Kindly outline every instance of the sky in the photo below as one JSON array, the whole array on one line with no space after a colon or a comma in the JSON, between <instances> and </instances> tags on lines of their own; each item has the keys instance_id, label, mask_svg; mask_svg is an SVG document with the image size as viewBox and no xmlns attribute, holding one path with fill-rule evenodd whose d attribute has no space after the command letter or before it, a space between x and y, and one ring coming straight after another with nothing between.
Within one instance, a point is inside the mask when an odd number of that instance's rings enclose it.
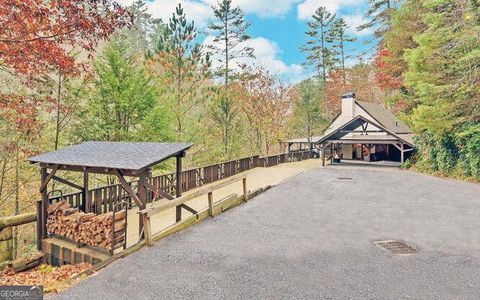
<instances>
[{"instance_id":1,"label":"sky","mask_svg":"<svg viewBox=\"0 0 480 300\"><path fill-rule=\"evenodd\" d=\"M307 41L304 33L307 29L307 22L318 7L325 6L329 11L345 18L349 27L348 32L352 37L356 37L358 41L347 46L347 54L354 57L347 59L347 65L352 65L358 62L356 55L372 47L371 45L365 45L365 41L372 40L372 29L358 32L355 28L364 22L363 16L368 7L367 0L237 0L233 0L233 4L242 8L248 21L251 25L247 31L251 38L248 43L255 51L256 59L245 59L241 62L251 65L261 65L285 81L292 82L297 82L311 75L310 70L302 65L305 61L305 54L298 50ZM178 3L182 4L188 19L194 20L199 29L205 32L208 21L213 15L211 6L217 4L217 0L149 0L147 3L150 14L165 21L170 18ZM202 43L209 43L212 39L206 30ZM123 5L130 5L134 0L116 0Z\"/></svg>"}]
</instances>

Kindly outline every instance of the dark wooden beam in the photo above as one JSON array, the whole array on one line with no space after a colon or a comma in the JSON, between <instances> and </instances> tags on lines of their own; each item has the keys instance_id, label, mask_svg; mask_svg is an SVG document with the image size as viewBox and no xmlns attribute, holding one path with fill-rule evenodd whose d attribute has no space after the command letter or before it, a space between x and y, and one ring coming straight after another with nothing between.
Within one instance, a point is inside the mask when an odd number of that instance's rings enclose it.
<instances>
[{"instance_id":1,"label":"dark wooden beam","mask_svg":"<svg viewBox=\"0 0 480 300\"><path fill-rule=\"evenodd\" d=\"M84 212L89 212L90 207L89 190L89 175L88 171L84 171L83 174L83 180L82 197L81 210Z\"/></svg>"},{"instance_id":2,"label":"dark wooden beam","mask_svg":"<svg viewBox=\"0 0 480 300\"><path fill-rule=\"evenodd\" d=\"M174 197L167 193L163 191L159 188L157 188L151 184L147 182L144 183L145 187L150 190L157 193L163 197L169 200L171 200L175 199Z\"/></svg>"},{"instance_id":3,"label":"dark wooden beam","mask_svg":"<svg viewBox=\"0 0 480 300\"><path fill-rule=\"evenodd\" d=\"M176 196L177 198L181 197L182 193L182 155L180 155L176 157ZM182 209L180 205L176 207L176 222L177 222L181 221Z\"/></svg>"},{"instance_id":4,"label":"dark wooden beam","mask_svg":"<svg viewBox=\"0 0 480 300\"><path fill-rule=\"evenodd\" d=\"M42 202L41 200L36 202L36 213L37 217L36 228L37 248L38 251L42 251L42 229L43 231L42 222Z\"/></svg>"},{"instance_id":5,"label":"dark wooden beam","mask_svg":"<svg viewBox=\"0 0 480 300\"><path fill-rule=\"evenodd\" d=\"M48 172L46 178L42 179L41 187L40 188L40 192L44 191L47 188L48 184L57 171L60 167L60 165L56 165L48 175Z\"/></svg>"},{"instance_id":6,"label":"dark wooden beam","mask_svg":"<svg viewBox=\"0 0 480 300\"><path fill-rule=\"evenodd\" d=\"M325 160L326 158L326 145L322 145L322 166L325 166L326 162Z\"/></svg>"},{"instance_id":7,"label":"dark wooden beam","mask_svg":"<svg viewBox=\"0 0 480 300\"><path fill-rule=\"evenodd\" d=\"M185 204L180 204L182 205L178 205L182 208L188 211L194 215L197 215L198 218L198 211L197 211L189 206Z\"/></svg>"},{"instance_id":8,"label":"dark wooden beam","mask_svg":"<svg viewBox=\"0 0 480 300\"><path fill-rule=\"evenodd\" d=\"M135 202L139 208L142 206L142 203L131 187L128 183L123 176L123 174L118 170L114 170L114 172L117 177L122 185L122 186L124 189Z\"/></svg>"},{"instance_id":9,"label":"dark wooden beam","mask_svg":"<svg viewBox=\"0 0 480 300\"><path fill-rule=\"evenodd\" d=\"M57 176L53 176L52 179L59 182L74 188L79 190L83 190L83 187L69 181L64 179Z\"/></svg>"},{"instance_id":10,"label":"dark wooden beam","mask_svg":"<svg viewBox=\"0 0 480 300\"><path fill-rule=\"evenodd\" d=\"M89 173L100 174L112 175L116 175L115 169L95 167L72 166L62 165L59 168L59 170L71 171L76 172L82 172L82 173L87 170L88 170ZM139 177L140 175L143 171L139 170L128 170L121 169L119 170L124 176ZM53 164L49 164L42 163L41 162L40 167L50 168L48 169L51 169L58 165Z\"/></svg>"},{"instance_id":11,"label":"dark wooden beam","mask_svg":"<svg viewBox=\"0 0 480 300\"><path fill-rule=\"evenodd\" d=\"M138 191L139 199L142 205L138 205L139 210L143 210L146 208L147 198L147 190L146 186L147 182L147 174L145 173L141 175L140 174L138 185ZM139 231L140 239L144 239L144 220L143 218L139 218Z\"/></svg>"},{"instance_id":12,"label":"dark wooden beam","mask_svg":"<svg viewBox=\"0 0 480 300\"><path fill-rule=\"evenodd\" d=\"M41 231L42 235L42 239L46 239L47 237L47 227L48 207L49 201L48 196L48 192L46 188L45 188L41 190L41 226L42 230ZM46 182L46 180L48 176L47 169L45 168L41 168L40 173L41 173L41 177L42 187L44 182Z\"/></svg>"},{"instance_id":13,"label":"dark wooden beam","mask_svg":"<svg viewBox=\"0 0 480 300\"><path fill-rule=\"evenodd\" d=\"M330 144L330 159L332 164L333 164L334 154L334 147L333 145L335 144L331 143Z\"/></svg>"}]
</instances>

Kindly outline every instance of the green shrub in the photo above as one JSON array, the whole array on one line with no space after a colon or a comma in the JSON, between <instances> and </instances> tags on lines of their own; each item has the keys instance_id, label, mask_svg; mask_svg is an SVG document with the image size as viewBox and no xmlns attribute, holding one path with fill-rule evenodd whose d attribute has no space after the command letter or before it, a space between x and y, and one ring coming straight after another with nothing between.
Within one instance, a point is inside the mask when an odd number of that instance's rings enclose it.
<instances>
[{"instance_id":1,"label":"green shrub","mask_svg":"<svg viewBox=\"0 0 480 300\"><path fill-rule=\"evenodd\" d=\"M417 153L415 161L407 161L403 167L409 168L413 162L420 171L465 179L480 180L480 127L476 124L469 124L457 129L457 133L445 133L440 136L436 136L430 133L426 132L416 135L416 141Z\"/></svg>"}]
</instances>

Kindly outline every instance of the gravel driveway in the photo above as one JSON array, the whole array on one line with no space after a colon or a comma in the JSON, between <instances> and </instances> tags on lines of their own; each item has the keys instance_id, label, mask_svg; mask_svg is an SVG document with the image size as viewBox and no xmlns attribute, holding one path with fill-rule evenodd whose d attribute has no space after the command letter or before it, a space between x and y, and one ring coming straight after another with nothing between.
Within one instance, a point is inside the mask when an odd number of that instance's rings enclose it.
<instances>
[{"instance_id":1,"label":"gravel driveway","mask_svg":"<svg viewBox=\"0 0 480 300\"><path fill-rule=\"evenodd\" d=\"M430 177L406 171L383 168L326 167L310 170L299 175L257 197L248 203L157 243L111 265L94 276L54 298L56 299L346 299L480 299L480 185ZM404 240L420 251L410 255L395 255L376 246L372 242L392 239Z\"/></svg>"}]
</instances>

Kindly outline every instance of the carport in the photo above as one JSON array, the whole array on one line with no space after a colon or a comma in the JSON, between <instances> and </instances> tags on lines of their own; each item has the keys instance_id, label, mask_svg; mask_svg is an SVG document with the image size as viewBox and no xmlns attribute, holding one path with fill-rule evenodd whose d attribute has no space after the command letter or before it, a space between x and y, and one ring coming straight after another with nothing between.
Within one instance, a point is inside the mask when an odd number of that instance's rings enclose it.
<instances>
[{"instance_id":1,"label":"carport","mask_svg":"<svg viewBox=\"0 0 480 300\"><path fill-rule=\"evenodd\" d=\"M391 152L391 149L397 150L399 154L399 160L402 164L408 158L413 150L413 142L410 135L401 135L393 133L384 127L362 116L358 116L337 129L314 142L322 148L330 147L332 154L338 154L341 158L354 159L353 154L345 158L345 152L344 145L349 145L351 150L353 145L361 145L361 157L356 157L364 159L364 148L368 149L368 154L375 147L380 148L380 145L383 149L387 146L386 151ZM333 160L333 155L330 156Z\"/></svg>"}]
</instances>

